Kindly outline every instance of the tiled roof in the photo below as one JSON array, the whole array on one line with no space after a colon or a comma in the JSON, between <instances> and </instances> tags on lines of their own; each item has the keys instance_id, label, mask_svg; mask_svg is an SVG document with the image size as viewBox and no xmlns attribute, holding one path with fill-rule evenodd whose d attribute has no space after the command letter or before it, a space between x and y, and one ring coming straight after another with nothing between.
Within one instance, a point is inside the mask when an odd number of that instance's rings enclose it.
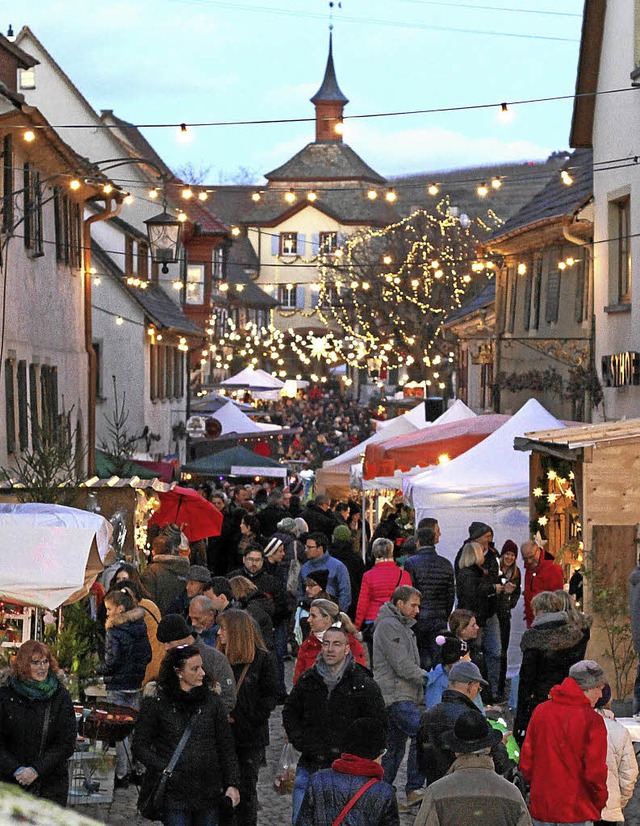
<instances>
[{"instance_id":1,"label":"tiled roof","mask_svg":"<svg viewBox=\"0 0 640 826\"><path fill-rule=\"evenodd\" d=\"M345 104L349 101L339 88L335 72L332 50L332 34L330 34L328 58L324 77L320 88L311 99L311 103L326 102L339 102Z\"/></svg>"},{"instance_id":2,"label":"tiled roof","mask_svg":"<svg viewBox=\"0 0 640 826\"><path fill-rule=\"evenodd\" d=\"M272 308L279 305L279 301L267 293L253 281L251 277L247 275L239 268L230 269L228 265L227 272L228 282L230 287L230 291L239 305L257 308ZM243 289L239 292L233 288L239 284L243 285Z\"/></svg>"},{"instance_id":3,"label":"tiled roof","mask_svg":"<svg viewBox=\"0 0 640 826\"><path fill-rule=\"evenodd\" d=\"M253 210L254 205L251 199L252 192L262 189L259 185L220 185L210 187L208 203L213 211L218 215L228 224L239 224L244 222L245 216Z\"/></svg>"},{"instance_id":4,"label":"tiled roof","mask_svg":"<svg viewBox=\"0 0 640 826\"><path fill-rule=\"evenodd\" d=\"M491 280L484 288L481 292L457 309L448 315L445 322L445 327L452 322L457 321L470 315L477 311L490 306L495 302L495 280Z\"/></svg>"},{"instance_id":5,"label":"tiled roof","mask_svg":"<svg viewBox=\"0 0 640 826\"><path fill-rule=\"evenodd\" d=\"M310 182L335 181L361 181L384 185L386 180L365 163L352 148L340 141L317 141L309 144L281 166L264 175L271 182Z\"/></svg>"},{"instance_id":6,"label":"tiled roof","mask_svg":"<svg viewBox=\"0 0 640 826\"><path fill-rule=\"evenodd\" d=\"M104 269L140 306L152 322L160 327L191 335L202 336L204 332L188 318L174 301L166 295L160 286L150 283L148 288L144 290L127 285L123 271L116 265L110 257L96 242L92 241L92 254L96 260Z\"/></svg>"},{"instance_id":7,"label":"tiled roof","mask_svg":"<svg viewBox=\"0 0 640 826\"><path fill-rule=\"evenodd\" d=\"M545 187L495 232L487 243L500 239L543 221L560 218L572 212L588 201L593 193L593 166L592 151L588 149L577 149L561 168L569 172L574 182L569 186L563 184L559 171L551 177Z\"/></svg>"},{"instance_id":8,"label":"tiled roof","mask_svg":"<svg viewBox=\"0 0 640 826\"><path fill-rule=\"evenodd\" d=\"M194 224L199 224L202 233L224 234L228 234L228 227L211 211L203 204L198 201L190 200L192 201L182 202L180 206L186 214L189 221Z\"/></svg>"}]
</instances>

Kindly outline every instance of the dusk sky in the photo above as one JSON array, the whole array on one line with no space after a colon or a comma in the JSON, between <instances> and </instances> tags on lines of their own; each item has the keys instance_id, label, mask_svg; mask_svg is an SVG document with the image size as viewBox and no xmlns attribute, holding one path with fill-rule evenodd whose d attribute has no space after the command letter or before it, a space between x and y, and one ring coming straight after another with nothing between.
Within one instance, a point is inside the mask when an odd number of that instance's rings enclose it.
<instances>
[{"instance_id":1,"label":"dusk sky","mask_svg":"<svg viewBox=\"0 0 640 826\"><path fill-rule=\"evenodd\" d=\"M242 2L215 0L130 0L126 2L71 0L35 0L5 6L3 29L29 26L95 109L112 108L118 116L137 124L255 120L313 117L312 96L322 81L328 49L329 2L322 0L257 0ZM574 92L583 0L342 0L342 9L334 8L334 58L339 85L350 101L344 115L464 106L570 94ZM572 104L571 100L512 107L513 118L507 125L498 120L499 106L481 111L454 112L345 121L345 141L384 176L503 161L541 159L554 150L567 148ZM144 129L145 135L173 169L190 162L196 169L207 169L209 183L232 179L243 168L257 181L313 139L313 123L192 128L189 143L178 143L175 129Z\"/></svg>"}]
</instances>

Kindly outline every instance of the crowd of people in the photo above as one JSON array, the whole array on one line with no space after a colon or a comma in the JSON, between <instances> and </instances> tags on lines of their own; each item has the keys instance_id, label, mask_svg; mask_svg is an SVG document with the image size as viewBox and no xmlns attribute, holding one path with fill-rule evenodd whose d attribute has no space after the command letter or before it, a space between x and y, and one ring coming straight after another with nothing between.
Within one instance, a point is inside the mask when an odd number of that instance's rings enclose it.
<instances>
[{"instance_id":1,"label":"crowd of people","mask_svg":"<svg viewBox=\"0 0 640 826\"><path fill-rule=\"evenodd\" d=\"M508 824L601 824L622 821L637 778L637 764L628 733L606 708L610 695L605 674L596 662L585 659L591 624L564 588L562 568L533 540L518 547L508 538L498 553L490 525L473 521L453 564L437 551L442 534L436 517L422 519L405 545L374 532L364 561L359 506L320 495L299 509L292 490L236 487L232 490L203 491L223 514L222 535L211 539L202 560L202 548L185 546L177 525L151 532L151 560L142 572L126 562L113 567L99 614L105 633L98 672L104 676L109 701L138 711L134 735L117 746L116 787L141 782L140 800L152 795L168 766L162 816L165 826L217 826L233 810L237 826L258 824L257 782L269 742L269 719L279 704L286 738L299 753L292 793L292 824L299 826L399 825L399 812L416 810L416 826L463 826L477 822ZM38 641L21 646L6 685L0 689L0 773L8 780L64 804L67 785L60 768L73 751L76 728L72 705L49 649ZM512 736L497 720L506 709L506 657L512 612L522 594L528 627L521 640L522 666L510 685L515 718ZM399 801L394 783L408 746L405 797ZM287 681L286 661L294 660L292 686ZM530 787L528 806L522 793Z\"/></svg>"}]
</instances>

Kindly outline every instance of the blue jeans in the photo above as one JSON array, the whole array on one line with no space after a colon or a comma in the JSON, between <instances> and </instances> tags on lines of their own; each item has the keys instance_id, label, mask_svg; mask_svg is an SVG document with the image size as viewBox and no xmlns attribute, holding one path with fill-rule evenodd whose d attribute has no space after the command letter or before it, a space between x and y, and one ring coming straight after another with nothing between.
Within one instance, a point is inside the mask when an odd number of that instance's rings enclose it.
<instances>
[{"instance_id":1,"label":"blue jeans","mask_svg":"<svg viewBox=\"0 0 640 826\"><path fill-rule=\"evenodd\" d=\"M313 773L299 762L296 769L292 799L292 823L295 825L304 797L306 789Z\"/></svg>"},{"instance_id":2,"label":"blue jeans","mask_svg":"<svg viewBox=\"0 0 640 826\"><path fill-rule=\"evenodd\" d=\"M571 824L564 823L562 824L550 822L544 822L532 819L532 823L536 826L593 826L593 821L585 821L570 823Z\"/></svg>"},{"instance_id":3,"label":"blue jeans","mask_svg":"<svg viewBox=\"0 0 640 826\"><path fill-rule=\"evenodd\" d=\"M190 811L170 810L164 814L163 821L164 826L217 826L218 822L218 815L217 810L210 809L204 810Z\"/></svg>"},{"instance_id":4,"label":"blue jeans","mask_svg":"<svg viewBox=\"0 0 640 826\"><path fill-rule=\"evenodd\" d=\"M384 771L384 781L393 784L405 753L406 741L410 737L409 756L408 754L406 791L407 795L411 792L422 788L425 782L425 777L419 770L417 762L417 756L416 735L421 716L420 709L413 703L405 700L393 703L387 707L389 729L387 739L387 752L382 759L382 764Z\"/></svg>"},{"instance_id":5,"label":"blue jeans","mask_svg":"<svg viewBox=\"0 0 640 826\"><path fill-rule=\"evenodd\" d=\"M487 668L487 674L491 692L494 698L498 696L500 676L501 660L501 637L499 620L496 614L488 619L482 631L482 642L481 646L484 654Z\"/></svg>"}]
</instances>

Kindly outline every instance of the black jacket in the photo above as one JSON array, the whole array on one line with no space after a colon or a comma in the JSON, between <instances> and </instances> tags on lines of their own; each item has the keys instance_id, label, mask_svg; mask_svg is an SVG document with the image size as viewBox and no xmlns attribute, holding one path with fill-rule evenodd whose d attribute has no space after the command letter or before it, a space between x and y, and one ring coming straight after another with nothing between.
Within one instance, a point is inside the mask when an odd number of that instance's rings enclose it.
<instances>
[{"instance_id":1,"label":"black jacket","mask_svg":"<svg viewBox=\"0 0 640 826\"><path fill-rule=\"evenodd\" d=\"M361 556L356 552L354 552L351 540L344 542L335 542L330 545L329 550L330 555L344 564L348 571L351 585L351 606L348 612L349 616L354 619L363 576L365 571L365 566Z\"/></svg>"},{"instance_id":2,"label":"black jacket","mask_svg":"<svg viewBox=\"0 0 640 826\"><path fill-rule=\"evenodd\" d=\"M472 611L480 627L484 626L488 618L496 613L496 600L495 587L489 576L484 573L476 564L469 567L459 569L457 577L457 592L458 600L457 607Z\"/></svg>"},{"instance_id":3,"label":"black jacket","mask_svg":"<svg viewBox=\"0 0 640 826\"><path fill-rule=\"evenodd\" d=\"M76 723L72 700L68 691L60 685L50 700L34 700L23 697L9 684L0 688L0 778L3 782L16 784L13 774L21 766L34 768L40 775L33 786L25 789L62 806L66 805L69 782L67 760L73 755L76 737ZM51 708L48 732L41 757L39 758L46 706L50 703Z\"/></svg>"},{"instance_id":4,"label":"black jacket","mask_svg":"<svg viewBox=\"0 0 640 826\"><path fill-rule=\"evenodd\" d=\"M273 601L273 611L270 615L275 623L290 616L290 610L285 588L280 579L263 568L254 574L250 572L244 567L231 571L227 576L228 580L238 575L244 577L252 582L260 592L269 596Z\"/></svg>"},{"instance_id":5,"label":"black jacket","mask_svg":"<svg viewBox=\"0 0 640 826\"><path fill-rule=\"evenodd\" d=\"M159 686L154 695L143 700L134 732L132 747L134 758L144 764L147 770L143 782L143 791L152 786L159 774L167 765L181 737L192 714L198 714L192 734L181 755L168 785L166 801L167 807L187 811L208 808L216 805L228 786L238 787L240 780L234 742L225 707L219 697L205 686L188 693L177 690L173 692Z\"/></svg>"},{"instance_id":6,"label":"black jacket","mask_svg":"<svg viewBox=\"0 0 640 826\"><path fill-rule=\"evenodd\" d=\"M268 721L271 713L276 706L280 691L276 663L273 655L257 647L254 659L250 665L238 693L236 704L231 714L233 735L238 750L263 748L269 744ZM237 683L244 668L243 664L231 666Z\"/></svg>"},{"instance_id":7,"label":"black jacket","mask_svg":"<svg viewBox=\"0 0 640 826\"><path fill-rule=\"evenodd\" d=\"M522 743L532 713L536 706L548 699L549 692L552 687L559 684L568 676L570 667L584 657L584 641L583 630L569 620L565 612L557 612L538 616L531 627L525 630L521 639L522 661L519 680L517 710L514 726L514 736L518 742Z\"/></svg>"},{"instance_id":8,"label":"black jacket","mask_svg":"<svg viewBox=\"0 0 640 826\"><path fill-rule=\"evenodd\" d=\"M274 650L274 634L272 617L273 609L272 600L267 595L258 591L252 593L245 599L239 602L238 606L245 610L253 618L259 629L266 647L270 650Z\"/></svg>"},{"instance_id":9,"label":"black jacket","mask_svg":"<svg viewBox=\"0 0 640 826\"><path fill-rule=\"evenodd\" d=\"M454 572L451 563L445 558L437 553L434 546L424 546L419 548L415 554L407 559L404 567L410 574L414 587L422 592L419 619L442 619L447 620L453 608L455 597Z\"/></svg>"},{"instance_id":10,"label":"black jacket","mask_svg":"<svg viewBox=\"0 0 640 826\"><path fill-rule=\"evenodd\" d=\"M327 510L326 512L312 501L307 504L306 508L302 511L301 516L307 524L310 533L315 532L320 532L324 534L329 542L330 541L334 528L338 526L338 522L331 510Z\"/></svg>"},{"instance_id":11,"label":"black jacket","mask_svg":"<svg viewBox=\"0 0 640 826\"><path fill-rule=\"evenodd\" d=\"M447 688L443 693L441 702L426 711L422 716L417 735L417 751L420 770L427 776L430 784L444 776L455 760L455 753L443 744L443 735L453 731L457 718L470 709L481 715L476 705L465 694ZM504 774L514 766L507 753L505 746L501 742L491 748L491 753L497 773Z\"/></svg>"},{"instance_id":12,"label":"black jacket","mask_svg":"<svg viewBox=\"0 0 640 826\"><path fill-rule=\"evenodd\" d=\"M283 519L290 516L289 511L281 505L277 504L269 504L256 514L260 525L260 531L263 536L271 538L277 529L277 524Z\"/></svg>"},{"instance_id":13,"label":"black jacket","mask_svg":"<svg viewBox=\"0 0 640 826\"><path fill-rule=\"evenodd\" d=\"M141 688L147 665L153 657L144 620L144 608L136 607L130 611L114 616L106 622L105 659L96 669L97 673L104 675L106 685L112 690L132 690Z\"/></svg>"},{"instance_id":14,"label":"black jacket","mask_svg":"<svg viewBox=\"0 0 640 826\"><path fill-rule=\"evenodd\" d=\"M283 724L289 740L302 754L299 762L311 771L328 767L346 748L344 737L347 726L357 718L368 717L377 719L386 729L387 717L382 695L369 670L351 660L342 677L331 693L316 666L303 673L286 700L283 710Z\"/></svg>"}]
</instances>

